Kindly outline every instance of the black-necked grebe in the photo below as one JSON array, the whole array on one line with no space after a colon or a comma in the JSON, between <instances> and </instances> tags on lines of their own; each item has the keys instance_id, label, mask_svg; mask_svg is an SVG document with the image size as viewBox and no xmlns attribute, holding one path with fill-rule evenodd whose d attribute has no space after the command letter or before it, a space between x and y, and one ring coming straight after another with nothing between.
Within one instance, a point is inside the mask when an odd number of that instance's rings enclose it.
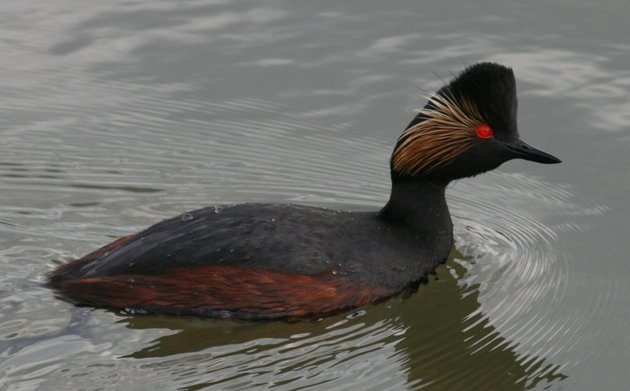
<instances>
[{"instance_id":1,"label":"black-necked grebe","mask_svg":"<svg viewBox=\"0 0 630 391\"><path fill-rule=\"evenodd\" d=\"M63 298L80 305L134 310L139 312L263 319L315 317L363 305L391 296L425 281L428 274L447 258L453 243L452 224L445 198L445 189L450 181L479 174L497 167L509 159L520 158L542 163L559 163L559 159L529 146L519 139L516 120L517 104L515 81L512 69L493 63L481 63L469 67L434 94L398 139L391 160L392 189L390 199L379 212L349 212L287 204L246 204L199 209L159 223L141 232L117 240L79 259L61 266L52 272L49 283Z\"/></svg>"}]
</instances>

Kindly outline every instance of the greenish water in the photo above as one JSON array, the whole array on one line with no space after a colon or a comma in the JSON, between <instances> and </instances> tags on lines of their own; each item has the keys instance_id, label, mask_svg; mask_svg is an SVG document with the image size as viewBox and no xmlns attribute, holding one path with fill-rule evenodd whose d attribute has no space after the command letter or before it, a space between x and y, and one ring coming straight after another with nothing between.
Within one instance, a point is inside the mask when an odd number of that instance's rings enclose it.
<instances>
[{"instance_id":1,"label":"greenish water","mask_svg":"<svg viewBox=\"0 0 630 391\"><path fill-rule=\"evenodd\" d=\"M630 382L627 364L630 360L630 303L629 226L630 62L625 1L505 3L493 0L462 4L451 1L420 5L415 2L112 1L87 6L86 2L58 0L45 2L6 2L0 5L0 330L0 390L195 389L519 390L523 389L624 390ZM549 167L516 160L489 174L455 183L447 193L455 224L456 247L447 263L416 293L315 322L235 322L207 319L141 316L72 307L41 286L48 271L111 240L187 210L218 203L257 201L290 202L357 210L380 208L389 194L388 160L394 141L424 100L421 96L464 67L481 60L499 61L515 69L520 98L519 127L524 139L561 158L564 164Z\"/></svg>"}]
</instances>

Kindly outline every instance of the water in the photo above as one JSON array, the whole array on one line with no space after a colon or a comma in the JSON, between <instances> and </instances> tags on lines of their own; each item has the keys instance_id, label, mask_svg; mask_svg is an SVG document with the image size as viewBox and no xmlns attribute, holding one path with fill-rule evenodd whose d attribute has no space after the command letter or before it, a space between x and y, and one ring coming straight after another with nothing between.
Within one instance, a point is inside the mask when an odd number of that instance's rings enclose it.
<instances>
[{"instance_id":1,"label":"water","mask_svg":"<svg viewBox=\"0 0 630 391\"><path fill-rule=\"evenodd\" d=\"M494 0L465 5L451 1L427 4L370 2L112 1L86 7L85 2L56 0L45 2L6 2L0 5L0 137L0 388L9 390L96 389L358 389L367 390L518 389L623 390L628 385L630 280L628 229L630 84L627 6L623 1L504 4ZM386 200L389 183L387 161L395 140L427 93L464 66L482 60L500 61L515 68L520 98L520 128L524 139L564 159L563 165L549 166L513 161L493 173L456 183L447 192L455 223L456 247L447 263L418 292L315 322L248 322L136 315L72 307L41 286L48 271L107 242L173 215L189 220L185 211L208 205L252 201L292 202L354 210L376 209Z\"/></svg>"}]
</instances>

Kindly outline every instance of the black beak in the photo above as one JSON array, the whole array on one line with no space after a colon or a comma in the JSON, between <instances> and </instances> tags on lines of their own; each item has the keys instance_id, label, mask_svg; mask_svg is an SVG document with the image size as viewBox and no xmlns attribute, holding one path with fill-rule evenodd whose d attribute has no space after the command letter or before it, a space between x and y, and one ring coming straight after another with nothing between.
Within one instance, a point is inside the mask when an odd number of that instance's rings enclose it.
<instances>
[{"instance_id":1,"label":"black beak","mask_svg":"<svg viewBox=\"0 0 630 391\"><path fill-rule=\"evenodd\" d=\"M541 163L546 164L554 164L559 163L562 161L556 157L531 146L524 142L518 139L514 142L508 143L502 143L502 146L512 154L514 158L519 158L527 160Z\"/></svg>"}]
</instances>

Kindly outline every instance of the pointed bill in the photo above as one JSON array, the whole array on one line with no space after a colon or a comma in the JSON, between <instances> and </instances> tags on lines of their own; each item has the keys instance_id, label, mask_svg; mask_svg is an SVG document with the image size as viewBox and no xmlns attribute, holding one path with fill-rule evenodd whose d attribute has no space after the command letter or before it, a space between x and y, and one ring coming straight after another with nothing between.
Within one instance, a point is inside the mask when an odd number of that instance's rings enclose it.
<instances>
[{"instance_id":1,"label":"pointed bill","mask_svg":"<svg viewBox=\"0 0 630 391\"><path fill-rule=\"evenodd\" d=\"M501 143L503 147L511 153L513 157L545 164L554 164L559 163L562 161L554 156L538 149L526 143L519 139L514 142L510 143Z\"/></svg>"}]
</instances>

